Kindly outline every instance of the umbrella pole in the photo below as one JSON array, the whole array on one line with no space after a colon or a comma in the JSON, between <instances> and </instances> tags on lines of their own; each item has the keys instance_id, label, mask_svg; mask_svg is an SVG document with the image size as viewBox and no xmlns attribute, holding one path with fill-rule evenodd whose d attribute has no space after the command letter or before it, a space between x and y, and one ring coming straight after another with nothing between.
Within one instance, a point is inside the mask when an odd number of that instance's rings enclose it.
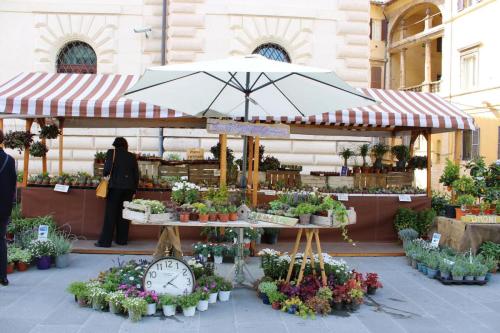
<instances>
[{"instance_id":1,"label":"umbrella pole","mask_svg":"<svg viewBox=\"0 0 500 333\"><path fill-rule=\"evenodd\" d=\"M243 140L243 148L242 165L241 184L242 194L242 198L245 199L246 195L247 180L246 178L248 158L248 137L244 135ZM245 114L244 121L248 123L249 110L250 78L250 74L248 71L246 74L246 79L245 102Z\"/></svg>"}]
</instances>

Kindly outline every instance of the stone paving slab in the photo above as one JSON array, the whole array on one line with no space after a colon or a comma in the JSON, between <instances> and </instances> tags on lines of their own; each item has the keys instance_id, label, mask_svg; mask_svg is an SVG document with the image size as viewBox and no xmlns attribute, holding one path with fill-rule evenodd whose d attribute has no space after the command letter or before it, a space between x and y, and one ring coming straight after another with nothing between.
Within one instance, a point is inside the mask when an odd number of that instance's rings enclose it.
<instances>
[{"instance_id":1,"label":"stone paving slab","mask_svg":"<svg viewBox=\"0 0 500 333\"><path fill-rule=\"evenodd\" d=\"M193 318L185 318L180 314L173 318L149 317L138 323L132 323L125 317L78 307L71 296L65 291L67 285L74 280L85 280L96 277L98 273L121 261L145 257L131 256L71 254L71 267L64 269L52 269L41 272L31 267L30 271L8 275L12 285L0 288L0 333L33 333L48 332L52 333L137 332L165 333L170 332L211 332L215 333L250 332L288 333L293 332L334 332L338 333L347 332L365 333L378 332L427 332L500 332L500 276L495 276L487 286L445 286L434 280L430 280L407 265L405 258L395 257L378 258L372 257L351 257L345 259L351 267L362 272L378 272L384 285L375 296L369 298L357 313L322 317L312 320L306 320L274 310L260 302L252 289L238 289L233 292L230 301L209 306L209 311L197 314ZM257 278L262 276L258 258L251 258L248 263L252 275ZM230 273L231 264L217 265L216 272L224 276Z\"/></svg>"}]
</instances>

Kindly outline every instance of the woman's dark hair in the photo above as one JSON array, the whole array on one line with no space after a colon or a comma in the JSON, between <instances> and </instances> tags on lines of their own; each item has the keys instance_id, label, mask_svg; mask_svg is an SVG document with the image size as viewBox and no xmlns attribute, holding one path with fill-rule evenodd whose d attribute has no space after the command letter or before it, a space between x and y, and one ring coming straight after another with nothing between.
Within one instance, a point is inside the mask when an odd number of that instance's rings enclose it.
<instances>
[{"instance_id":1,"label":"woman's dark hair","mask_svg":"<svg viewBox=\"0 0 500 333\"><path fill-rule=\"evenodd\" d=\"M128 143L126 139L122 137L116 137L112 145L116 148L121 148L128 149Z\"/></svg>"},{"instance_id":2,"label":"woman's dark hair","mask_svg":"<svg viewBox=\"0 0 500 333\"><path fill-rule=\"evenodd\" d=\"M0 144L3 144L4 140L4 134L2 130L0 128Z\"/></svg>"}]
</instances>

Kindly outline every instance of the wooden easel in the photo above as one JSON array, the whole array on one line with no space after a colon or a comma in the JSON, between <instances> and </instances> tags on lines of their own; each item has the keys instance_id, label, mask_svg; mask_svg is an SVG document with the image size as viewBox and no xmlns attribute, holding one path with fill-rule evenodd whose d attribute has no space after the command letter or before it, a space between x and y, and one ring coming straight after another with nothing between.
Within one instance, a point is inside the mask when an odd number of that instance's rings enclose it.
<instances>
[{"instance_id":1,"label":"wooden easel","mask_svg":"<svg viewBox=\"0 0 500 333\"><path fill-rule=\"evenodd\" d=\"M313 275L316 275L316 272L314 258L314 253L312 245L313 236L316 245L316 249L319 259L319 264L321 277L323 286L327 286L327 281L321 247L318 228L300 228L297 234L295 243L292 251L291 258L287 275L286 282L289 283L291 278L296 259L296 255L300 246L303 230L305 230L306 244L297 282L297 285L300 285L304 276L304 272L306 264L308 258L310 258Z\"/></svg>"}]
</instances>

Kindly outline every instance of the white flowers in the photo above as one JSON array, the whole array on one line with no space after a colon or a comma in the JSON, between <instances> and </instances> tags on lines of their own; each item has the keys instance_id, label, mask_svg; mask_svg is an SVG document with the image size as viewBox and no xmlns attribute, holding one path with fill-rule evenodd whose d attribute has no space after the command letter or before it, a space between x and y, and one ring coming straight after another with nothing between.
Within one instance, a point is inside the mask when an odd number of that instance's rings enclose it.
<instances>
[{"instance_id":1,"label":"white flowers","mask_svg":"<svg viewBox=\"0 0 500 333\"><path fill-rule=\"evenodd\" d=\"M173 191L186 190L192 190L192 189L200 191L200 187L193 183L187 182L188 181L184 181L180 182L175 182L172 188Z\"/></svg>"},{"instance_id":2,"label":"white flowers","mask_svg":"<svg viewBox=\"0 0 500 333\"><path fill-rule=\"evenodd\" d=\"M267 255L275 256L273 255L279 256L280 254L280 252L273 249L265 248L258 252L259 257L260 256Z\"/></svg>"},{"instance_id":3,"label":"white flowers","mask_svg":"<svg viewBox=\"0 0 500 333\"><path fill-rule=\"evenodd\" d=\"M129 279L130 281L134 281L134 277L130 276Z\"/></svg>"}]
</instances>

